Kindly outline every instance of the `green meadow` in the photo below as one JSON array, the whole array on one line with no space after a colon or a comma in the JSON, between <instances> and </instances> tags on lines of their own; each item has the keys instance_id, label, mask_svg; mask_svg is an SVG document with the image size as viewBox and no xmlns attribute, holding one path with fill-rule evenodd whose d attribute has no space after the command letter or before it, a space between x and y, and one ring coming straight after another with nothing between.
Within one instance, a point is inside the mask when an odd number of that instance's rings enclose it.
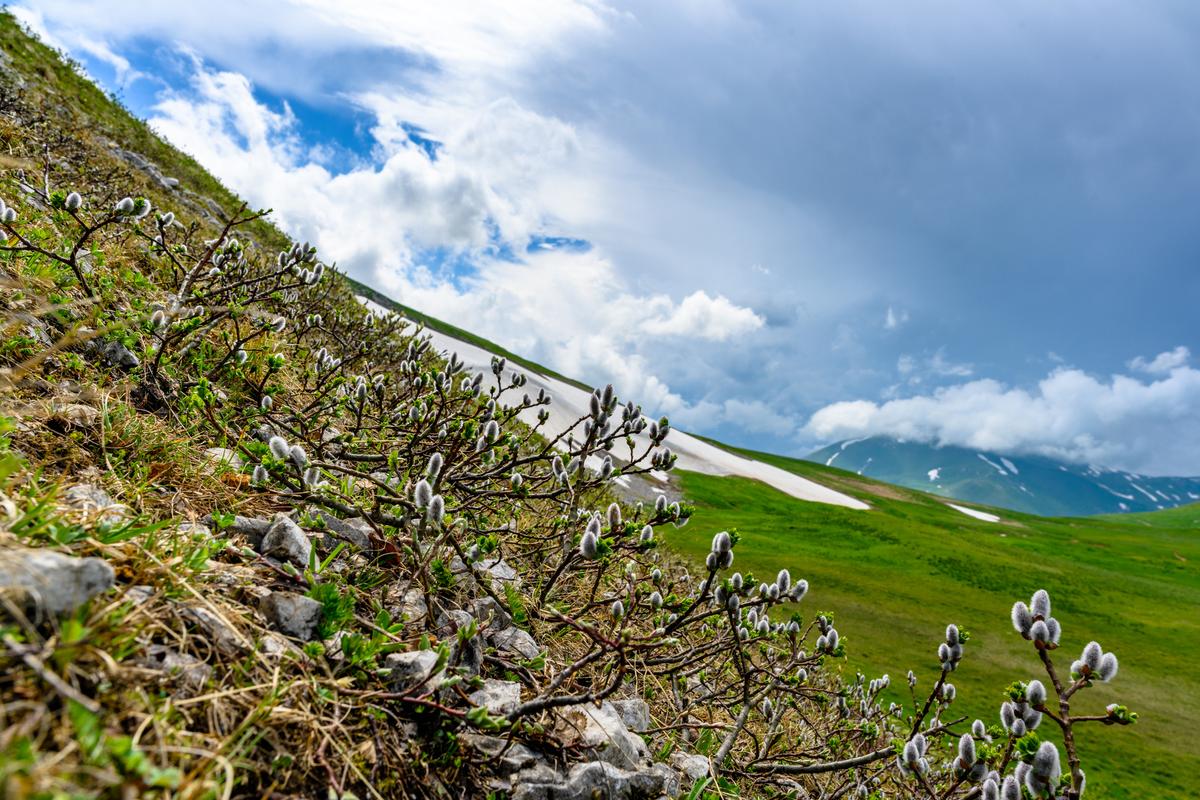
<instances>
[{"instance_id":1,"label":"green meadow","mask_svg":"<svg viewBox=\"0 0 1200 800\"><path fill-rule=\"evenodd\" d=\"M697 510L689 525L667 535L668 544L699 561L717 530L736 530L741 536L733 569L765 577L784 567L812 584L800 612L832 611L848 652L842 670L891 675L895 700L910 702L904 678L910 668L919 676L918 692L927 692L938 674L937 647L947 623L954 622L972 634L962 663L951 679L959 691L953 714L996 724L1003 690L1011 681L1046 677L1031 645L1014 632L1008 620L1012 604L1045 587L1064 630L1055 658L1063 673L1092 638L1117 654L1122 668L1113 682L1082 691L1072 701L1073 713L1100 713L1108 703L1120 702L1141 715L1138 724L1126 728L1088 723L1078 735L1092 798L1193 798L1200 795L1200 680L1200 535L1198 507L1112 518L1051 519L989 508L1003 519L997 523L976 520L946 506L937 498L805 461L749 452L756 458L809 477L869 502L873 509L864 512L797 500L754 480L679 472L683 490ZM1047 719L1037 732L1050 736L1055 726Z\"/></svg>"}]
</instances>

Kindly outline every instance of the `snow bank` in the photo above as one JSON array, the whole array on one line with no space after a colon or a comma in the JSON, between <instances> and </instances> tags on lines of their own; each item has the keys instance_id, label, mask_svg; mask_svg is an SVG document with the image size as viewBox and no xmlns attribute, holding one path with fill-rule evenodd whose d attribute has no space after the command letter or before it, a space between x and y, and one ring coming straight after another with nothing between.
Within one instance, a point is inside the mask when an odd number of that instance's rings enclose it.
<instances>
[{"instance_id":1,"label":"snow bank","mask_svg":"<svg viewBox=\"0 0 1200 800\"><path fill-rule=\"evenodd\" d=\"M1001 518L996 515L989 513L951 503L946 503L947 506L971 517L981 520L991 522L999 522Z\"/></svg>"},{"instance_id":2,"label":"snow bank","mask_svg":"<svg viewBox=\"0 0 1200 800\"><path fill-rule=\"evenodd\" d=\"M782 469L730 453L673 428L664 442L678 457L677 466L682 469L712 475L731 475L758 480L798 499L863 510L871 507L864 502ZM588 414L590 392L523 367L510 361L507 368L525 375L528 381L523 391L535 397L540 387L553 397L551 405L524 410L519 417L530 426L536 425L538 410L549 410L549 420L542 428L542 433L551 438L566 430ZM444 353L455 352L469 369L490 375L491 352L427 328L426 333L431 336L433 346ZM374 313L390 313L381 306L360 296L358 300ZM635 436L638 452L643 451L649 440L643 436ZM614 455L620 455L620 450L614 449Z\"/></svg>"}]
</instances>

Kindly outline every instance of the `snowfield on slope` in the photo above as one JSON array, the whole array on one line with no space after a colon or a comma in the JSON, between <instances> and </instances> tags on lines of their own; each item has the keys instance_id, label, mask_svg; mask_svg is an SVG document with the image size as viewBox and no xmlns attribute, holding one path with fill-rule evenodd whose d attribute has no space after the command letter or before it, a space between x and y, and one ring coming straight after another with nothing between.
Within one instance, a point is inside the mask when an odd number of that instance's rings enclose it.
<instances>
[{"instance_id":1,"label":"snowfield on slope","mask_svg":"<svg viewBox=\"0 0 1200 800\"><path fill-rule=\"evenodd\" d=\"M835 505L858 510L870 509L869 504L777 467L733 454L673 428L664 442L678 457L676 466L685 470L711 475L744 477L758 480L798 499ZM527 424L536 426L538 410L545 408L550 412L549 420L541 429L550 439L568 429L588 413L590 393L574 386L541 374L509 361L506 368L526 376L527 383L523 391L535 397L538 389L544 389L552 398L551 406L526 409L518 416ZM455 353L469 369L489 375L492 355L483 349L426 327L424 334L431 337L432 346L444 354ZM388 314L393 313L367 298L359 296L359 300L371 313ZM640 435L635 437L639 453L648 445L649 439ZM666 475L650 475L664 481Z\"/></svg>"},{"instance_id":2,"label":"snowfield on slope","mask_svg":"<svg viewBox=\"0 0 1200 800\"><path fill-rule=\"evenodd\" d=\"M990 522L999 522L1001 518L996 515L989 513L951 503L946 503L947 506L964 514L977 519Z\"/></svg>"}]
</instances>

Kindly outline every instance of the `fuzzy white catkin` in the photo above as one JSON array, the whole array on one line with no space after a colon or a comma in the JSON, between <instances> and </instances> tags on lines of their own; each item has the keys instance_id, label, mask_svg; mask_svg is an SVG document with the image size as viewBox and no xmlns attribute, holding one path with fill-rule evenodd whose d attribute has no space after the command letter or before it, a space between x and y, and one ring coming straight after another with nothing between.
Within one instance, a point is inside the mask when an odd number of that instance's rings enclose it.
<instances>
[{"instance_id":1,"label":"fuzzy white catkin","mask_svg":"<svg viewBox=\"0 0 1200 800\"><path fill-rule=\"evenodd\" d=\"M1040 589L1034 593L1031 599L1030 606L1030 610L1035 618L1040 617L1044 619L1050 617L1051 613L1051 607L1050 600L1047 590Z\"/></svg>"},{"instance_id":2,"label":"fuzzy white catkin","mask_svg":"<svg viewBox=\"0 0 1200 800\"><path fill-rule=\"evenodd\" d=\"M423 479L418 482L414 488L414 501L418 509L424 509L428 507L432 499L432 489L428 481Z\"/></svg>"},{"instance_id":3,"label":"fuzzy white catkin","mask_svg":"<svg viewBox=\"0 0 1200 800\"><path fill-rule=\"evenodd\" d=\"M597 553L597 539L589 530L583 534L580 543L580 553L583 558L590 560L596 559Z\"/></svg>"},{"instance_id":4,"label":"fuzzy white catkin","mask_svg":"<svg viewBox=\"0 0 1200 800\"><path fill-rule=\"evenodd\" d=\"M444 498L439 494L432 497L429 504L428 517L431 522L438 524L442 522L444 515Z\"/></svg>"},{"instance_id":5,"label":"fuzzy white catkin","mask_svg":"<svg viewBox=\"0 0 1200 800\"><path fill-rule=\"evenodd\" d=\"M280 460L287 460L290 455L290 447L286 440L280 436L272 436L268 443L269 448L273 456Z\"/></svg>"},{"instance_id":6,"label":"fuzzy white catkin","mask_svg":"<svg viewBox=\"0 0 1200 800\"><path fill-rule=\"evenodd\" d=\"M67 210L74 211L82 207L82 198L80 194L76 192L70 192L65 199L65 207Z\"/></svg>"},{"instance_id":7,"label":"fuzzy white catkin","mask_svg":"<svg viewBox=\"0 0 1200 800\"><path fill-rule=\"evenodd\" d=\"M1014 629L1023 636L1028 638L1033 621L1033 617L1029 609L1024 602L1017 601L1012 608L1012 621Z\"/></svg>"}]
</instances>

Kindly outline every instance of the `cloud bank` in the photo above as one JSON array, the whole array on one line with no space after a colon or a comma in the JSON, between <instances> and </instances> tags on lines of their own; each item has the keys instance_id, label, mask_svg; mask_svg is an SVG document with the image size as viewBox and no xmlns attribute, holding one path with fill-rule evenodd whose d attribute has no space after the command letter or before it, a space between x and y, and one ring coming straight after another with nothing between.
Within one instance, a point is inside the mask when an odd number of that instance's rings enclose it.
<instances>
[{"instance_id":1,"label":"cloud bank","mask_svg":"<svg viewBox=\"0 0 1200 800\"><path fill-rule=\"evenodd\" d=\"M1200 444L1200 370L1187 365L1187 348L1178 348L1149 360L1135 359L1134 363L1155 376L1146 380L1120 374L1102 380L1072 367L1056 369L1030 389L1010 387L994 380L982 379L937 389L933 393L879 403L863 400L834 403L816 411L804 430L815 439L830 440L886 434L906 440L1011 453L1034 453L1071 461L1107 465L1140 472L1178 474L1194 471L1196 451Z\"/></svg>"},{"instance_id":2,"label":"cloud bank","mask_svg":"<svg viewBox=\"0 0 1200 800\"><path fill-rule=\"evenodd\" d=\"M1200 229L1193 218L1200 192L1200 5L1164 2L1016 0L1003 6L936 0L891 5L863 0L821 5L750 1L632 3L616 0L451 1L401 5L355 0L212 0L204 4L39 0L15 8L166 135L255 204L272 207L286 231L315 243L350 274L418 308L588 382L607 382L679 425L741 445L800 454L854 426L991 442L1146 470L1200 473L1193 418L1163 404L1157 384L1176 385L1199 343L1194 318L1200 295ZM1072 376L1087 389L1068 402L1053 395Z\"/></svg>"}]
</instances>

